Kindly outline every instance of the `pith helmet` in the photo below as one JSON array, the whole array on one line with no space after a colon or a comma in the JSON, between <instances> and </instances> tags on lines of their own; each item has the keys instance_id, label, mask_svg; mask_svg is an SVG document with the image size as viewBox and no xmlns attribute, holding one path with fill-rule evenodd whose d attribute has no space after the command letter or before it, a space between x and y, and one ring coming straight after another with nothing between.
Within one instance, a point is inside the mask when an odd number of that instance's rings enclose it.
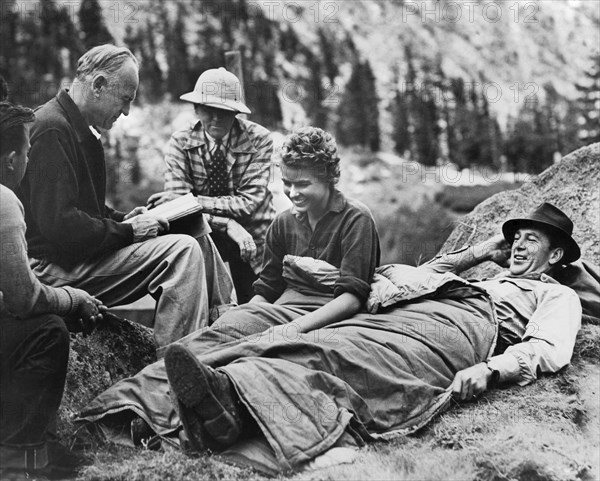
<instances>
[{"instance_id":1,"label":"pith helmet","mask_svg":"<svg viewBox=\"0 0 600 481\"><path fill-rule=\"evenodd\" d=\"M211 107L249 114L251 112L244 102L243 99L241 82L235 75L221 66L220 68L207 70L200 75L192 92L181 95L180 99L186 101Z\"/></svg>"}]
</instances>

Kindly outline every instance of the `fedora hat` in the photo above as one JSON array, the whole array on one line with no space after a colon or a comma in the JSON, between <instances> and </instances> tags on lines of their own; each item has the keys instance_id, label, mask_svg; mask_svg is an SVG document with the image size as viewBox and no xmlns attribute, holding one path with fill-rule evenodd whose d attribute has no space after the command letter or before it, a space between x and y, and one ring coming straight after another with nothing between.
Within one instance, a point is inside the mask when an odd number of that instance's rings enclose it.
<instances>
[{"instance_id":1,"label":"fedora hat","mask_svg":"<svg viewBox=\"0 0 600 481\"><path fill-rule=\"evenodd\" d=\"M572 237L573 227L573 223L566 214L552 204L545 202L536 207L536 209L530 213L528 217L511 219L507 220L502 226L502 230L505 240L512 245L516 231L520 228L528 226L539 226L544 228L551 232L564 249L564 255L561 262L567 264L576 261L580 256L580 249L577 243Z\"/></svg>"},{"instance_id":2,"label":"fedora hat","mask_svg":"<svg viewBox=\"0 0 600 481\"><path fill-rule=\"evenodd\" d=\"M220 68L207 70L200 75L196 83L193 91L184 94L180 96L181 100L216 108L233 111L241 113L250 114L250 110L245 104L243 100L242 86L240 81L235 75L221 66Z\"/></svg>"}]
</instances>

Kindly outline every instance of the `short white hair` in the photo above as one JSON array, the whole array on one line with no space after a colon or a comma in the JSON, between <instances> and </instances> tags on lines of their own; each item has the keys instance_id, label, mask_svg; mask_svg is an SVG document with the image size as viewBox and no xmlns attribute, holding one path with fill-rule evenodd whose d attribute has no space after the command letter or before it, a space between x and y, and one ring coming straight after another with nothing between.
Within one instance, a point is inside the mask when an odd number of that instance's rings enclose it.
<instances>
[{"instance_id":1,"label":"short white hair","mask_svg":"<svg viewBox=\"0 0 600 481\"><path fill-rule=\"evenodd\" d=\"M76 78L83 81L87 76L102 72L108 76L114 75L123 65L129 58L135 63L136 67L139 66L137 59L129 49L125 47L120 47L110 44L105 44L93 48L88 51L79 59L76 74Z\"/></svg>"}]
</instances>

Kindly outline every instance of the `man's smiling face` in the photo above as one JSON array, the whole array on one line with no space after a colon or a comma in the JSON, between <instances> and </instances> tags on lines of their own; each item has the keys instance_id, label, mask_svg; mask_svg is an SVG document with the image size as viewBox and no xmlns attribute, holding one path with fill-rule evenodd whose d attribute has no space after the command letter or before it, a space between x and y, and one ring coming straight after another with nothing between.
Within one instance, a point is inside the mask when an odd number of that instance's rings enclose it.
<instances>
[{"instance_id":1,"label":"man's smiling face","mask_svg":"<svg viewBox=\"0 0 600 481\"><path fill-rule=\"evenodd\" d=\"M510 271L512 275L519 276L535 273L543 273L547 271L562 258L563 249L559 247L551 247L550 237L541 229L531 226L518 229L514 236L514 241L511 248Z\"/></svg>"}]
</instances>

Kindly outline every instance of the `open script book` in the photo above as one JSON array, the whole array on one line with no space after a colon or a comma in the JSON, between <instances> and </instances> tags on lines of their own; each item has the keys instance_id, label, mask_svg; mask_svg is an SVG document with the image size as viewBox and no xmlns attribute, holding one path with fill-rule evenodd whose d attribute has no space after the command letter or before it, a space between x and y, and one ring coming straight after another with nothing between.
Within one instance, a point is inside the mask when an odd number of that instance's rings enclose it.
<instances>
[{"instance_id":1,"label":"open script book","mask_svg":"<svg viewBox=\"0 0 600 481\"><path fill-rule=\"evenodd\" d=\"M192 193L188 193L175 199L166 202L156 207L149 209L148 213L154 215L165 217L170 222L175 220L197 212L201 210L201 207ZM131 222L131 218L123 222Z\"/></svg>"}]
</instances>

